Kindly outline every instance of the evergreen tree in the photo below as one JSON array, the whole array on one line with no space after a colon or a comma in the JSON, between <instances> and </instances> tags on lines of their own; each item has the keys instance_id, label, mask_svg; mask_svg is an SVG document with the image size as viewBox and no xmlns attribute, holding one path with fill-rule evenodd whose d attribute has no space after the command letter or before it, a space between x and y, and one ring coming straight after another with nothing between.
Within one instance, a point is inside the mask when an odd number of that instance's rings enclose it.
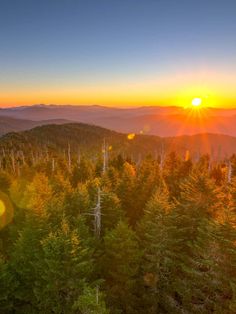
<instances>
[{"instance_id":1,"label":"evergreen tree","mask_svg":"<svg viewBox=\"0 0 236 314\"><path fill-rule=\"evenodd\" d=\"M74 176L73 183L75 187L76 183L80 182L84 183L90 179L92 179L93 175L94 169L93 165L90 160L86 159L83 157L82 157L78 166L78 168L76 171L76 179Z\"/></svg>"},{"instance_id":2,"label":"evergreen tree","mask_svg":"<svg viewBox=\"0 0 236 314\"><path fill-rule=\"evenodd\" d=\"M135 302L136 304L135 294L140 254L138 244L135 233L128 226L125 222L120 221L116 227L116 228L108 232L107 233L104 238L104 254L101 261L101 265L103 270L103 277L105 280L105 290L107 297L107 301L111 309L112 313L135 313Z\"/></svg>"},{"instance_id":3,"label":"evergreen tree","mask_svg":"<svg viewBox=\"0 0 236 314\"><path fill-rule=\"evenodd\" d=\"M106 187L108 189L112 191L116 191L119 183L120 181L120 174L117 169L112 166L110 166L105 173L102 178L102 185Z\"/></svg>"},{"instance_id":4,"label":"evergreen tree","mask_svg":"<svg viewBox=\"0 0 236 314\"><path fill-rule=\"evenodd\" d=\"M14 275L17 279L18 285L17 285L13 295L13 299L14 309L17 309L18 313L37 313L37 301L33 290L36 277L37 277L37 269L36 265L37 259L37 255L39 255L41 251L41 247L40 242L48 233L50 229L50 225L46 215L40 216L39 217L38 213L33 212L28 214L22 230L18 231L18 237L12 248L12 252L10 252L10 269Z\"/></svg>"},{"instance_id":5,"label":"evergreen tree","mask_svg":"<svg viewBox=\"0 0 236 314\"><path fill-rule=\"evenodd\" d=\"M135 204L130 209L130 214L132 217L132 222L138 221L143 214L143 211L147 203L156 189L160 185L161 179L158 162L149 157L144 160L141 164L137 172L137 178L136 183L134 189L134 193L135 195L133 203Z\"/></svg>"},{"instance_id":6,"label":"evergreen tree","mask_svg":"<svg viewBox=\"0 0 236 314\"><path fill-rule=\"evenodd\" d=\"M24 197L25 206L29 209L32 210L40 215L42 215L44 212L46 208L48 203L51 199L53 195L51 186L49 185L49 181L47 176L42 173L37 173L39 174L36 174L33 180L27 187Z\"/></svg>"},{"instance_id":7,"label":"evergreen tree","mask_svg":"<svg viewBox=\"0 0 236 314\"><path fill-rule=\"evenodd\" d=\"M216 296L214 302L214 313L236 313L236 248L235 244L236 234L236 229L228 222L226 222L217 226L216 241L217 245L214 249L213 254L213 259L214 257L216 272L215 270L217 285L217 290Z\"/></svg>"},{"instance_id":8,"label":"evergreen tree","mask_svg":"<svg viewBox=\"0 0 236 314\"><path fill-rule=\"evenodd\" d=\"M102 191L101 200L101 204L102 224L101 222L102 228L102 234L103 234L108 230L110 230L116 226L120 220L124 218L125 213L124 212L121 208L120 200L118 198L114 193L104 190Z\"/></svg>"},{"instance_id":9,"label":"evergreen tree","mask_svg":"<svg viewBox=\"0 0 236 314\"><path fill-rule=\"evenodd\" d=\"M119 184L117 190L117 194L121 202L121 206L124 211L125 211L127 216L129 217L131 222L133 223L132 218L133 218L134 198L134 191L136 179L136 172L134 168L130 163L126 162L125 162L123 166L122 176Z\"/></svg>"},{"instance_id":10,"label":"evergreen tree","mask_svg":"<svg viewBox=\"0 0 236 314\"><path fill-rule=\"evenodd\" d=\"M73 310L79 310L81 314L109 314L110 312L107 308L104 301L104 297L102 293L97 290L99 289L95 288L86 287L83 292L83 293L79 298L77 302L76 301L73 307Z\"/></svg>"},{"instance_id":11,"label":"evergreen tree","mask_svg":"<svg viewBox=\"0 0 236 314\"><path fill-rule=\"evenodd\" d=\"M143 252L141 263L141 274L142 278L141 281L143 289L141 295L142 301L145 306L145 310L144 313L161 313L163 304L167 296L166 294L166 288L171 278L169 277L168 260L172 259L171 244L171 240L169 234L170 230L169 221L169 214L173 209L173 205L169 201L169 196L166 188L163 187L158 189L148 203L144 212L144 216L139 224L138 231L140 242L140 246Z\"/></svg>"},{"instance_id":12,"label":"evergreen tree","mask_svg":"<svg viewBox=\"0 0 236 314\"><path fill-rule=\"evenodd\" d=\"M215 234L215 224L212 218L216 210L217 204L217 192L213 183L206 175L199 173L192 176L181 185L181 193L180 202L172 212L170 216L171 232L168 232L172 242L172 257L169 264L169 272L171 280L168 285L167 290L166 302L164 304L164 308L167 312L178 313L186 312L195 313L208 313L214 311L214 304L217 287L214 260L212 256L215 244L214 232Z\"/></svg>"},{"instance_id":13,"label":"evergreen tree","mask_svg":"<svg viewBox=\"0 0 236 314\"><path fill-rule=\"evenodd\" d=\"M68 142L59 137L57 145L53 142L42 145L40 141L25 147L28 143L24 142L15 147L16 140L3 147L0 176L0 199L8 209L14 207L14 216L6 220L9 224L2 224L4 217L1 211L0 250L0 312L4 314L64 313L93 314L111 314L204 313L236 313L236 198L235 155L231 159L232 171L228 181L227 162L210 161L210 155L201 156L197 163L190 160L181 160L176 153L169 154L160 170L158 163L150 157L139 160L137 164L112 152L109 157L109 164L105 173L101 172L101 160L99 160L101 145L97 143L98 149L90 150L77 162L73 145L77 147L78 143L71 144L70 159L70 167L67 153L63 153L62 147L67 147ZM96 238L94 234L94 220L95 208L98 204L101 221L101 233ZM129 142L123 153L136 153ZM14 166L17 171L13 174L12 154L14 154ZM85 138L86 147L91 144ZM146 139L141 139L138 145L143 143Z\"/></svg>"},{"instance_id":14,"label":"evergreen tree","mask_svg":"<svg viewBox=\"0 0 236 314\"><path fill-rule=\"evenodd\" d=\"M40 312L45 313L76 313L75 305L86 286L86 281L89 277L93 269L91 262L91 253L89 248L83 246L78 233L76 230L70 230L68 223L64 220L62 223L61 229L54 233L51 233L41 240L42 253L38 255L35 263L35 267L37 270L37 276L35 280L35 285L34 292Z\"/></svg>"},{"instance_id":15,"label":"evergreen tree","mask_svg":"<svg viewBox=\"0 0 236 314\"><path fill-rule=\"evenodd\" d=\"M167 184L168 188L170 192L170 197L173 198L178 198L180 193L180 188L179 190L180 183L181 175L180 175L181 161L179 157L175 152L170 152L167 156L164 163L163 174L163 176Z\"/></svg>"},{"instance_id":16,"label":"evergreen tree","mask_svg":"<svg viewBox=\"0 0 236 314\"><path fill-rule=\"evenodd\" d=\"M11 270L9 263L2 257L4 256L0 256L0 308L2 313L13 313L14 311L14 301L13 303L14 297L14 293L17 288L19 284L16 276L15 275L14 270Z\"/></svg>"},{"instance_id":17,"label":"evergreen tree","mask_svg":"<svg viewBox=\"0 0 236 314\"><path fill-rule=\"evenodd\" d=\"M10 175L6 172L2 172L1 170L0 175L0 191L4 192L8 192L9 189L11 184L11 180Z\"/></svg>"}]
</instances>

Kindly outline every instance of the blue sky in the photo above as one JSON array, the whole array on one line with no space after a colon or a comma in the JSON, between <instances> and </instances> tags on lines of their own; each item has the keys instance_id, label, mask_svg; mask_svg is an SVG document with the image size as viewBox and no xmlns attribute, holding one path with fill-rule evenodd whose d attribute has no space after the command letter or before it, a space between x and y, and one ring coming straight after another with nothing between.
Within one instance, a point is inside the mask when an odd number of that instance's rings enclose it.
<instances>
[{"instance_id":1,"label":"blue sky","mask_svg":"<svg viewBox=\"0 0 236 314\"><path fill-rule=\"evenodd\" d=\"M236 67L236 0L207 0L203 1L185 0L92 0L43 0L39 1L31 0L13 0L4 1L0 0L0 68L1 72L0 83L0 91L3 96L0 100L0 105L24 102L24 93L32 94L32 101L43 100L44 89L46 94L45 100L60 101L56 94L56 90L66 89L61 99L66 100L66 90L75 96L71 101L76 103L84 101L86 94L100 88L104 91L112 82L116 87L113 95L124 95L120 98L120 102L124 101L126 93L122 86L126 83L145 87L149 81L164 79L168 81L182 71L194 77L194 72L199 82L199 71L214 71L217 77L221 75L230 77L229 81L233 86L234 74ZM101 96L98 91L98 103L102 102ZM157 87L156 97L158 103L159 91ZM87 103L96 101L95 95L93 100L88 99ZM107 94L112 95L111 86ZM175 87L171 93L175 93L177 88ZM83 96L80 101L80 89ZM230 97L235 96L229 90ZM183 89L186 82L183 78ZM207 84L211 83L208 76ZM26 102L31 100L26 97ZM216 86L215 81L212 85Z\"/></svg>"}]
</instances>

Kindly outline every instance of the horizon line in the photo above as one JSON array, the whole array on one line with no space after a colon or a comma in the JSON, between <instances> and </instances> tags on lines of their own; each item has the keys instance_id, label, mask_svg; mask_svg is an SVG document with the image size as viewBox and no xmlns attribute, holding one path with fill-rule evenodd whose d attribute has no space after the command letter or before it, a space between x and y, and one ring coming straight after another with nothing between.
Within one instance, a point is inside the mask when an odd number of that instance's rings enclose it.
<instances>
[{"instance_id":1,"label":"horizon line","mask_svg":"<svg viewBox=\"0 0 236 314\"><path fill-rule=\"evenodd\" d=\"M175 105L126 105L112 106L114 105L93 104L63 104L45 103L41 103L37 104L38 103L34 104L16 105L4 106L0 106L0 110L29 107L98 107L112 109L130 109L151 108L175 108L186 109L185 106ZM201 109L227 110L236 110L236 106L234 107L216 107L210 106L208 107L204 107Z\"/></svg>"}]
</instances>

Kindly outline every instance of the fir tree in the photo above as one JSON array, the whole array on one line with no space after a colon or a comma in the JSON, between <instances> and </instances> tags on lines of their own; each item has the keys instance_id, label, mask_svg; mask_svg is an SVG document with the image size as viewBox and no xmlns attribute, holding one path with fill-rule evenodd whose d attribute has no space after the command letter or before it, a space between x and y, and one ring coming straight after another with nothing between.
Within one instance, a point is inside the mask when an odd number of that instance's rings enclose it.
<instances>
[{"instance_id":1,"label":"fir tree","mask_svg":"<svg viewBox=\"0 0 236 314\"><path fill-rule=\"evenodd\" d=\"M173 208L173 205L169 201L169 196L167 191L164 187L158 189L148 203L144 212L144 216L139 224L138 231L140 241L140 245L143 251L141 263L142 287L143 287L141 295L145 309L144 313L161 313L162 305L166 298L166 287L171 279L169 276L168 261L172 258L171 253L171 240L169 234L170 230L169 221L169 215Z\"/></svg>"},{"instance_id":2,"label":"fir tree","mask_svg":"<svg viewBox=\"0 0 236 314\"><path fill-rule=\"evenodd\" d=\"M103 277L105 280L105 290L107 297L107 301L111 309L112 313L134 313L136 300L134 294L137 281L137 276L139 264L139 258L140 256L138 244L135 233L128 226L125 222L120 221L115 229L108 231L104 238L104 254L101 261L103 272Z\"/></svg>"}]
</instances>

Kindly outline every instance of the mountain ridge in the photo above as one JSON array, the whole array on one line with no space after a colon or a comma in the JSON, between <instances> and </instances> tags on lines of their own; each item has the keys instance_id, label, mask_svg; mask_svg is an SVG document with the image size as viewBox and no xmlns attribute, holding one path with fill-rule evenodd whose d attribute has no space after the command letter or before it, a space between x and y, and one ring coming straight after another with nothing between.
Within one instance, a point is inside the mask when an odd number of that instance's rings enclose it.
<instances>
[{"instance_id":1,"label":"mountain ridge","mask_svg":"<svg viewBox=\"0 0 236 314\"><path fill-rule=\"evenodd\" d=\"M137 158L141 154L142 156L150 154L155 155L160 155L164 150L166 154L172 151L175 151L184 158L187 150L194 159L201 154L210 154L212 158L216 160L224 158L236 153L236 137L222 134L204 134L188 135L173 137L162 137L151 135L146 135L138 134L134 136L132 140L129 140L127 134L121 133L98 126L81 123L68 123L70 124L55 125L51 124L49 125L39 126L27 131L9 133L0 137L0 148L9 151L16 150L29 151L47 147L51 151L63 153L67 150L69 144L72 153L77 154L78 150L92 155L101 153L104 138L108 145L112 147L111 153L131 155Z\"/></svg>"},{"instance_id":2,"label":"mountain ridge","mask_svg":"<svg viewBox=\"0 0 236 314\"><path fill-rule=\"evenodd\" d=\"M15 118L7 116L1 116L0 114L0 137L5 134L9 133L10 132L17 132L27 130L33 128L37 126L48 124L63 124L67 123L72 122L64 119L53 119L38 121Z\"/></svg>"},{"instance_id":3,"label":"mountain ridge","mask_svg":"<svg viewBox=\"0 0 236 314\"><path fill-rule=\"evenodd\" d=\"M6 116L10 118L21 119L35 121L39 124L46 124L51 122L45 120L53 120L64 119L65 123L71 121L98 125L107 128L120 132L127 133L141 133L162 136L190 135L200 133L221 133L233 136L236 136L236 109L232 108L227 109L217 108L187 108L173 106L165 107L155 106L126 108L108 107L96 105L87 106L59 105L46 105L42 104L40 105L5 108L0 109L0 117ZM9 131L14 130L14 128L7 130ZM42 123L38 121L46 121Z\"/></svg>"}]
</instances>

